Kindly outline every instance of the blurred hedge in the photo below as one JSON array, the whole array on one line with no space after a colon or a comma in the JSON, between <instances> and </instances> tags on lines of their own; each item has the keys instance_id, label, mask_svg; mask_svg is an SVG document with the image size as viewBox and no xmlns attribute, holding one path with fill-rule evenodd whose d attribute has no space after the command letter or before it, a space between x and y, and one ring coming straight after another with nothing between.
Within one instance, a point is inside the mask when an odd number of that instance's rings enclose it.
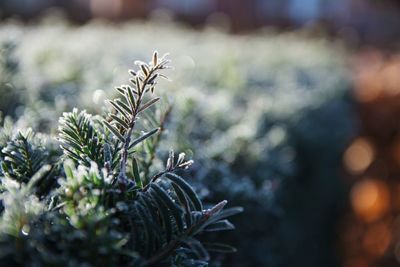
<instances>
[{"instance_id":1,"label":"blurred hedge","mask_svg":"<svg viewBox=\"0 0 400 267\"><path fill-rule=\"evenodd\" d=\"M0 83L1 96L0 109L4 115L19 115L16 126L31 127L38 131L54 134L57 120L63 111L76 107L101 113L102 100L113 92L112 87L126 80L125 70L133 64L132 59L143 58L154 49L164 52L169 51L177 70L172 73L174 87L167 83L163 84L169 90L176 90L177 98L172 100L179 106L174 110L165 142L158 151L161 158L171 146L193 155L196 163L193 169L194 183L205 200L224 199L245 207L245 212L234 222L238 229L233 233L226 233L226 239L234 242L240 251L214 264L228 266L337 266L337 259L334 252L336 220L341 211L344 189L340 179L341 153L356 130L345 60L346 54L340 46L321 39L307 38L300 33L278 34L267 32L252 36L229 36L210 29L203 32L194 32L166 23L104 25L98 22L77 28L58 22L50 21L36 26L20 26L9 23L0 27L0 42L3 46L0 63L3 74ZM15 66L10 70L9 61Z\"/></svg>"}]
</instances>

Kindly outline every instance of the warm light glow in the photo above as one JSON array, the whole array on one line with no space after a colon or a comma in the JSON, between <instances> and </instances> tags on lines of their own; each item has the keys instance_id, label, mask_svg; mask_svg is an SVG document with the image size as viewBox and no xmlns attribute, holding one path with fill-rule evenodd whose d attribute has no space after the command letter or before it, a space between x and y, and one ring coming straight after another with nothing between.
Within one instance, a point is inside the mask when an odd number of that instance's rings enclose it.
<instances>
[{"instance_id":1,"label":"warm light glow","mask_svg":"<svg viewBox=\"0 0 400 267\"><path fill-rule=\"evenodd\" d=\"M357 138L350 146L346 151L344 155L344 163L349 172L353 174L357 174L361 173L367 169L374 159L374 150L371 143L365 138Z\"/></svg>"},{"instance_id":2,"label":"warm light glow","mask_svg":"<svg viewBox=\"0 0 400 267\"><path fill-rule=\"evenodd\" d=\"M383 58L381 53L377 51L370 51L360 55L356 60L355 64L356 66L356 73L354 74L355 82L355 95L357 99L361 102L371 102L377 99L381 95L382 91L382 85L378 75L383 63Z\"/></svg>"},{"instance_id":3,"label":"warm light glow","mask_svg":"<svg viewBox=\"0 0 400 267\"><path fill-rule=\"evenodd\" d=\"M354 75L355 81L355 97L361 102L371 102L379 98L399 95L400 91L400 58L397 56L393 56L387 60L379 51L371 51L363 54L358 58L356 60L356 71Z\"/></svg>"},{"instance_id":4,"label":"warm light glow","mask_svg":"<svg viewBox=\"0 0 400 267\"><path fill-rule=\"evenodd\" d=\"M385 85L385 92L389 95L395 95L399 94L400 90L400 62L392 62L385 67L382 72L382 81Z\"/></svg>"},{"instance_id":5,"label":"warm light glow","mask_svg":"<svg viewBox=\"0 0 400 267\"><path fill-rule=\"evenodd\" d=\"M389 207L390 203L390 197L388 189L386 184L380 181L371 179L367 179L357 183L352 189L351 194L351 202L354 210L356 214L364 220L368 222L373 221L383 216L387 211Z\"/></svg>"},{"instance_id":6,"label":"warm light glow","mask_svg":"<svg viewBox=\"0 0 400 267\"><path fill-rule=\"evenodd\" d=\"M357 99L361 102L371 102L375 100L381 96L382 92L382 85L379 79L374 79L370 77L375 77L376 73L372 70L368 70L359 75L358 79L359 79L358 83L355 90L355 94Z\"/></svg>"}]
</instances>

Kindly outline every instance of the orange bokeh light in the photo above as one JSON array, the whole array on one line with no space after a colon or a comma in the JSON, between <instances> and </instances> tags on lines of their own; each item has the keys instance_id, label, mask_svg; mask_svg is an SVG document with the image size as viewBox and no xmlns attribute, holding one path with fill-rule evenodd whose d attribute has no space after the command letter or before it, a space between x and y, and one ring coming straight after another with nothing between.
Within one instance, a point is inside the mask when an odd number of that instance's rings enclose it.
<instances>
[{"instance_id":1,"label":"orange bokeh light","mask_svg":"<svg viewBox=\"0 0 400 267\"><path fill-rule=\"evenodd\" d=\"M355 95L358 100L363 103L371 102L380 98L388 96L395 96L400 94L400 56L393 56L387 60L379 51L370 51L366 53L364 53L356 59L356 70L354 74L355 86Z\"/></svg>"},{"instance_id":2,"label":"orange bokeh light","mask_svg":"<svg viewBox=\"0 0 400 267\"><path fill-rule=\"evenodd\" d=\"M366 179L361 181L354 185L351 191L351 203L354 210L357 215L362 219L367 222L375 221L380 218L388 211L390 204L390 194L387 185L383 182L378 180L370 179Z\"/></svg>"},{"instance_id":3,"label":"orange bokeh light","mask_svg":"<svg viewBox=\"0 0 400 267\"><path fill-rule=\"evenodd\" d=\"M365 138L357 138L349 147L346 151L344 155L344 163L349 172L353 174L357 174L361 173L366 170L373 161L375 154L374 149L371 143Z\"/></svg>"}]
</instances>

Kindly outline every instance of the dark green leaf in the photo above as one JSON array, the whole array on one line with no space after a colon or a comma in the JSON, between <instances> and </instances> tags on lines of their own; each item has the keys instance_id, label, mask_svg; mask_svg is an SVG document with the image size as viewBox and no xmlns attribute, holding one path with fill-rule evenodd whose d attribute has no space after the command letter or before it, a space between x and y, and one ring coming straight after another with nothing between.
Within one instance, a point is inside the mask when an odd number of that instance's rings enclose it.
<instances>
[{"instance_id":1,"label":"dark green leaf","mask_svg":"<svg viewBox=\"0 0 400 267\"><path fill-rule=\"evenodd\" d=\"M115 101L127 114L131 114L132 113L132 109L126 104L122 101L120 99L116 99Z\"/></svg>"},{"instance_id":2,"label":"dark green leaf","mask_svg":"<svg viewBox=\"0 0 400 267\"><path fill-rule=\"evenodd\" d=\"M138 113L142 112L143 111L151 106L160 100L160 99L161 98L158 97L154 98L150 100L144 104L139 108Z\"/></svg>"},{"instance_id":3,"label":"dark green leaf","mask_svg":"<svg viewBox=\"0 0 400 267\"><path fill-rule=\"evenodd\" d=\"M208 232L215 231L231 230L235 229L234 225L232 224L227 220L220 220L222 221L218 221L212 224L211 224L204 229L206 231L210 231Z\"/></svg>"},{"instance_id":4,"label":"dark green leaf","mask_svg":"<svg viewBox=\"0 0 400 267\"><path fill-rule=\"evenodd\" d=\"M170 242L172 238L173 230L171 214L168 212L168 208L157 193L153 190L149 190L151 191L148 191L156 205L161 216L163 223L164 221L166 240L168 242Z\"/></svg>"},{"instance_id":5,"label":"dark green leaf","mask_svg":"<svg viewBox=\"0 0 400 267\"><path fill-rule=\"evenodd\" d=\"M171 212L173 217L174 217L179 232L182 232L183 228L182 211L180 207L174 203L170 196L166 193L164 189L163 189L157 184L152 182L151 187L151 188L156 191L158 195L168 208Z\"/></svg>"},{"instance_id":6,"label":"dark green leaf","mask_svg":"<svg viewBox=\"0 0 400 267\"><path fill-rule=\"evenodd\" d=\"M110 114L110 117L116 121L122 128L127 129L129 128L128 124L122 119L117 116L118 115Z\"/></svg>"},{"instance_id":7,"label":"dark green leaf","mask_svg":"<svg viewBox=\"0 0 400 267\"><path fill-rule=\"evenodd\" d=\"M105 119L103 122L104 124L114 135L116 137L122 142L126 141L125 140L125 139L117 129L106 121Z\"/></svg>"},{"instance_id":8,"label":"dark green leaf","mask_svg":"<svg viewBox=\"0 0 400 267\"><path fill-rule=\"evenodd\" d=\"M236 248L233 247L225 244L217 243L204 243L204 246L208 251L222 253L233 253L237 252Z\"/></svg>"},{"instance_id":9,"label":"dark green leaf","mask_svg":"<svg viewBox=\"0 0 400 267\"><path fill-rule=\"evenodd\" d=\"M201 243L201 242L196 239L192 238L188 238L184 240L185 244L187 244L191 250L197 257L199 259L208 261L209 259L209 255L207 251Z\"/></svg>"},{"instance_id":10,"label":"dark green leaf","mask_svg":"<svg viewBox=\"0 0 400 267\"><path fill-rule=\"evenodd\" d=\"M143 188L143 184L141 179L140 177L137 161L134 156L132 159L132 166L134 178L135 181L137 186L141 188Z\"/></svg>"},{"instance_id":11,"label":"dark green leaf","mask_svg":"<svg viewBox=\"0 0 400 267\"><path fill-rule=\"evenodd\" d=\"M129 147L129 149L133 148L135 146L146 139L150 137L159 131L159 128L156 128L151 131L146 133L134 140L132 142Z\"/></svg>"},{"instance_id":12,"label":"dark green leaf","mask_svg":"<svg viewBox=\"0 0 400 267\"><path fill-rule=\"evenodd\" d=\"M197 195L189 184L180 177L177 175L172 173L168 173L164 176L170 180L182 189L188 197L191 202L192 202L194 206L197 211L202 211L203 209L202 203L201 202Z\"/></svg>"},{"instance_id":13,"label":"dark green leaf","mask_svg":"<svg viewBox=\"0 0 400 267\"><path fill-rule=\"evenodd\" d=\"M123 106L118 105L115 101L109 100L109 102L114 108L115 109L123 116L128 120L130 119L130 112L126 111L127 110L122 107Z\"/></svg>"},{"instance_id":14,"label":"dark green leaf","mask_svg":"<svg viewBox=\"0 0 400 267\"><path fill-rule=\"evenodd\" d=\"M171 183L171 184L174 189L176 195L178 199L181 204L185 209L185 219L187 227L188 227L192 224L191 217L191 208L189 203L190 203L187 199L185 194L180 187L173 183Z\"/></svg>"},{"instance_id":15,"label":"dark green leaf","mask_svg":"<svg viewBox=\"0 0 400 267\"><path fill-rule=\"evenodd\" d=\"M137 203L136 208L138 213L143 223L144 229L145 230L141 232L143 233L145 239L143 243L142 242L142 246L144 246L144 255L148 256L150 251L151 251L151 247L154 240L154 235L153 228L149 219L150 217L145 211L144 207Z\"/></svg>"}]
</instances>

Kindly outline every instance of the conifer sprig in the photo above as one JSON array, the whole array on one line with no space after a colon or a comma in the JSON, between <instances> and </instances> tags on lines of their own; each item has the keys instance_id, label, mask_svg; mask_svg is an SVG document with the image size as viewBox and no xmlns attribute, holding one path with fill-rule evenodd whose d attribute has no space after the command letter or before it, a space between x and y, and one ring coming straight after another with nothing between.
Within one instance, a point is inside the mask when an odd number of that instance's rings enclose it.
<instances>
[{"instance_id":1,"label":"conifer sprig","mask_svg":"<svg viewBox=\"0 0 400 267\"><path fill-rule=\"evenodd\" d=\"M120 185L125 186L131 182L126 175L126 169L129 151L132 147L158 132L159 128L154 129L133 141L132 136L139 113L144 111L152 106L161 99L158 97L152 97L145 102L145 98L149 92L154 93L154 89L157 82L157 77L168 78L159 71L170 68L167 63L171 62L167 59L167 54L159 58L157 52L154 52L151 63L147 63L140 61L134 61L139 67L138 71L130 70L129 72L133 78L129 79L133 86L127 85L115 88L122 95L122 99L115 99L109 101L114 110L109 115L109 120L104 120L104 124L110 131L122 144L122 149L119 173L117 180Z\"/></svg>"}]
</instances>

